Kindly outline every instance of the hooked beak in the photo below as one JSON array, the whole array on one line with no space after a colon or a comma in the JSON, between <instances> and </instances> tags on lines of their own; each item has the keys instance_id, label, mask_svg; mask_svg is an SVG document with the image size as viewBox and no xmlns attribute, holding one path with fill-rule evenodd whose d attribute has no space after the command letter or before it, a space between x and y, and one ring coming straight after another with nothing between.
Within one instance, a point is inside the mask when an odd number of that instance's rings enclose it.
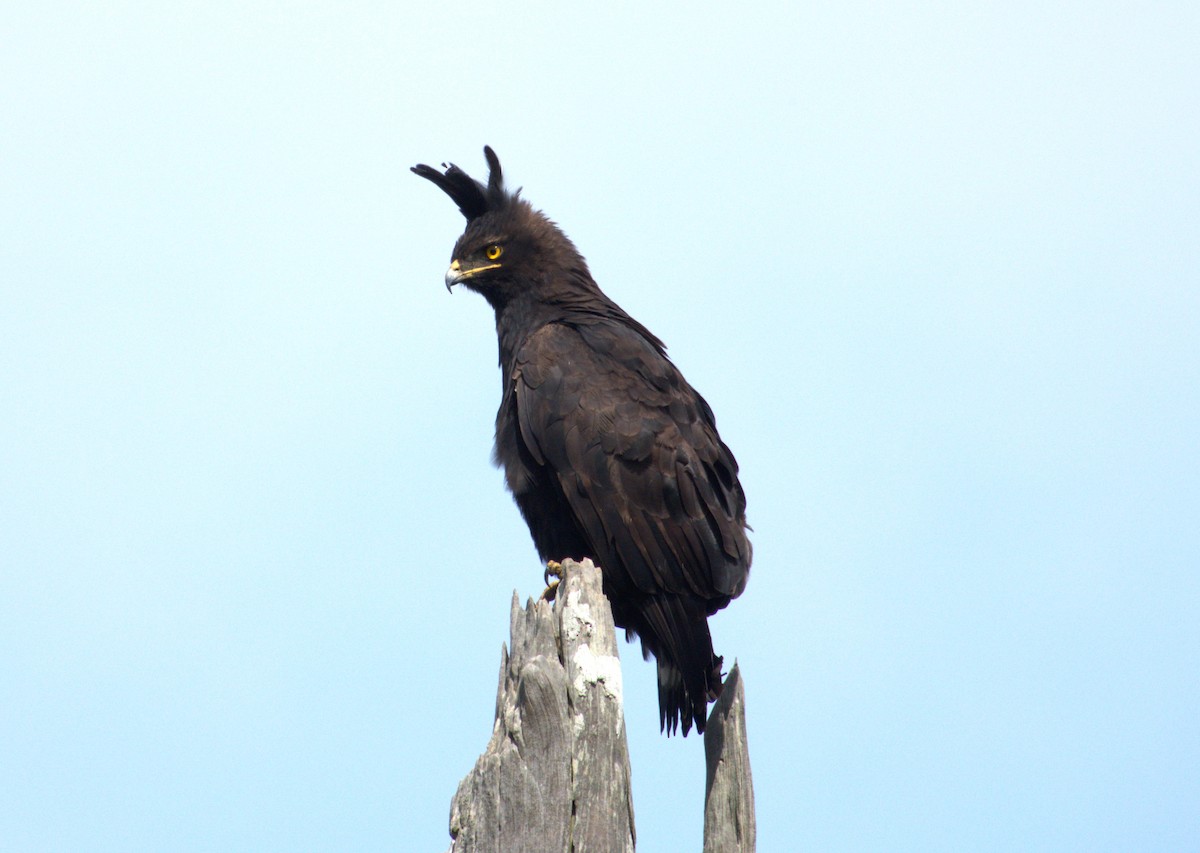
<instances>
[{"instance_id":1,"label":"hooked beak","mask_svg":"<svg viewBox=\"0 0 1200 853\"><path fill-rule=\"evenodd\" d=\"M452 292L452 287L482 272L498 268L502 265L497 263L483 265L471 268L463 269L458 259L452 260L452 262L445 276L445 282L448 292Z\"/></svg>"},{"instance_id":2,"label":"hooked beak","mask_svg":"<svg viewBox=\"0 0 1200 853\"><path fill-rule=\"evenodd\" d=\"M452 292L453 285L460 283L464 277L459 261L455 258L452 262L445 276L445 283L448 292Z\"/></svg>"}]
</instances>

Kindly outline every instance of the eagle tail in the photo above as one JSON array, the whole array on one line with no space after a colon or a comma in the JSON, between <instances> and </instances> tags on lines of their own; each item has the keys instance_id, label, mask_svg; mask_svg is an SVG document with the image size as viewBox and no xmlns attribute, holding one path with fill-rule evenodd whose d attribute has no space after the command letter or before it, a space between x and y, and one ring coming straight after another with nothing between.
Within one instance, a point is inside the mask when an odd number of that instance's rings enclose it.
<instances>
[{"instance_id":1,"label":"eagle tail","mask_svg":"<svg viewBox=\"0 0 1200 853\"><path fill-rule=\"evenodd\" d=\"M708 703L719 697L722 686L722 658L714 654L706 617L702 610L696 613L681 598L662 596L655 601L669 628L657 637L643 636L643 649L656 657L661 730L673 735L681 726L684 737L695 726L698 733L704 732Z\"/></svg>"}]
</instances>

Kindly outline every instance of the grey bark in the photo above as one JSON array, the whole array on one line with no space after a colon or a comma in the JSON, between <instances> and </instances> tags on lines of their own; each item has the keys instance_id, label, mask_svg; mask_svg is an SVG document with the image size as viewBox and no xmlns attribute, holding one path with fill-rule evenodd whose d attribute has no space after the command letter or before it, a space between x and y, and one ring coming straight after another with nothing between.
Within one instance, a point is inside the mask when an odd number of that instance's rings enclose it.
<instances>
[{"instance_id":1,"label":"grey bark","mask_svg":"<svg viewBox=\"0 0 1200 853\"><path fill-rule=\"evenodd\" d=\"M745 722L745 695L739 668L736 661L724 684L721 696L714 705L707 721L704 736L707 770L703 852L708 853L754 853L756 842L756 830L753 789Z\"/></svg>"},{"instance_id":2,"label":"grey bark","mask_svg":"<svg viewBox=\"0 0 1200 853\"><path fill-rule=\"evenodd\" d=\"M555 853L633 853L635 837L629 763L622 705L622 681L611 609L602 592L600 571L587 561L563 563L564 576L554 602L528 601L522 610L514 592L510 619L511 651L503 648L493 734L483 755L460 785L452 802L450 819L451 853L512 853L516 851L551 851Z\"/></svg>"},{"instance_id":3,"label":"grey bark","mask_svg":"<svg viewBox=\"0 0 1200 853\"><path fill-rule=\"evenodd\" d=\"M554 602L528 601L522 609L514 592L510 620L510 649L503 646L492 738L471 772L462 780L452 801L450 819L451 853L632 853L635 847L635 831L616 633L608 601L603 594L601 572L588 559L580 563L563 561L563 577ZM745 725L745 696L739 668L735 663L709 716L704 736L707 770L703 853L754 853L756 838L753 792Z\"/></svg>"}]
</instances>

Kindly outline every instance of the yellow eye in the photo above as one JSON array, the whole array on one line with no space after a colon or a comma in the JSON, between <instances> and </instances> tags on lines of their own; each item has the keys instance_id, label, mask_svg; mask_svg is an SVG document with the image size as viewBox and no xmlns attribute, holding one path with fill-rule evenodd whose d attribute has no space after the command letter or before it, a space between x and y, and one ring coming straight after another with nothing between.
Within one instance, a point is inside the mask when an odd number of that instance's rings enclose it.
<instances>
[{"instance_id":1,"label":"yellow eye","mask_svg":"<svg viewBox=\"0 0 1200 853\"><path fill-rule=\"evenodd\" d=\"M501 246L493 244L486 247L485 252L487 259L494 261L500 257L503 250Z\"/></svg>"}]
</instances>

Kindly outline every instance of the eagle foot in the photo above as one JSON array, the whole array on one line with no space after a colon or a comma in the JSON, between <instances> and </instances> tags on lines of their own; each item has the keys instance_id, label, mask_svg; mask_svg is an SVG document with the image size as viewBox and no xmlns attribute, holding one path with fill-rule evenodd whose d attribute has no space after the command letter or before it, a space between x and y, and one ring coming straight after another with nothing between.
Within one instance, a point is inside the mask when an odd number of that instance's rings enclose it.
<instances>
[{"instance_id":1,"label":"eagle foot","mask_svg":"<svg viewBox=\"0 0 1200 853\"><path fill-rule=\"evenodd\" d=\"M554 601L560 582L564 575L561 563L551 560L546 563L545 571L543 577L547 586L540 597L547 601ZM553 582L550 578L554 578Z\"/></svg>"},{"instance_id":2,"label":"eagle foot","mask_svg":"<svg viewBox=\"0 0 1200 853\"><path fill-rule=\"evenodd\" d=\"M723 661L723 656L715 656L714 654L712 673L707 691L707 702L713 702L720 698L724 688L725 674L722 669Z\"/></svg>"}]
</instances>

